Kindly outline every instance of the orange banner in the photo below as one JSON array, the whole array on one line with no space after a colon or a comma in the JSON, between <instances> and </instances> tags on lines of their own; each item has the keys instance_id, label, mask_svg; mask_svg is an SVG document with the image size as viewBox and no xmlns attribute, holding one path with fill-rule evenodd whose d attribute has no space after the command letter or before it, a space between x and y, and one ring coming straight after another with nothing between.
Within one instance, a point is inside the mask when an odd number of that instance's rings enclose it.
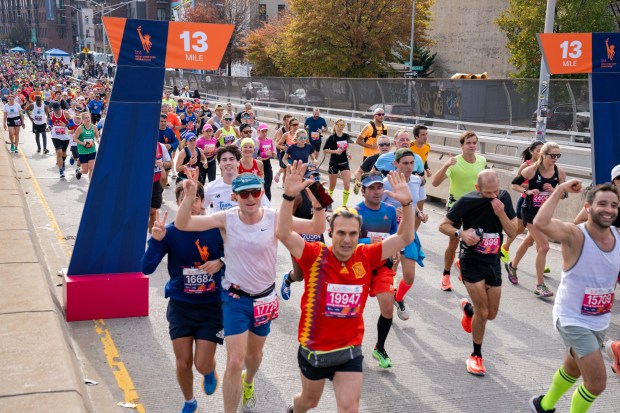
<instances>
[{"instance_id":1,"label":"orange banner","mask_svg":"<svg viewBox=\"0 0 620 413\"><path fill-rule=\"evenodd\" d=\"M561 74L592 73L592 33L545 33L537 35L550 74Z\"/></svg>"},{"instance_id":2,"label":"orange banner","mask_svg":"<svg viewBox=\"0 0 620 413\"><path fill-rule=\"evenodd\" d=\"M198 69L207 70L215 70L219 68L222 58L227 47L234 28L233 25L178 22L169 22L168 37L165 67L170 68Z\"/></svg>"}]
</instances>

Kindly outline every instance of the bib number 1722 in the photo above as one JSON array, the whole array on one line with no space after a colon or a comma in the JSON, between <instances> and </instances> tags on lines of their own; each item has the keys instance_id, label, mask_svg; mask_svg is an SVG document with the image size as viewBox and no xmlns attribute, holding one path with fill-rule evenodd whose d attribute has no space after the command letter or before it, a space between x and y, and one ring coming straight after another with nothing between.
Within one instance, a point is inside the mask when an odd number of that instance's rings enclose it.
<instances>
[{"instance_id":1,"label":"bib number 1722","mask_svg":"<svg viewBox=\"0 0 620 413\"><path fill-rule=\"evenodd\" d=\"M207 36L204 32L197 31L190 34L189 31L185 31L180 34L180 38L183 40L184 48L184 52L190 52L192 49L194 52L201 53L208 51Z\"/></svg>"}]
</instances>

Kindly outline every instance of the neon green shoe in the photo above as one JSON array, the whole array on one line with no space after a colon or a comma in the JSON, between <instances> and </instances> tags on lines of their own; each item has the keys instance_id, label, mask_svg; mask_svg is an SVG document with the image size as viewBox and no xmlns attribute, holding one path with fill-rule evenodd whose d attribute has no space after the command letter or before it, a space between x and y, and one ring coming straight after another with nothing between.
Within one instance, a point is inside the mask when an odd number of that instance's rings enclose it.
<instances>
[{"instance_id":1,"label":"neon green shoe","mask_svg":"<svg viewBox=\"0 0 620 413\"><path fill-rule=\"evenodd\" d=\"M550 268L546 265L545 264L544 273L547 274L551 272Z\"/></svg>"},{"instance_id":2,"label":"neon green shoe","mask_svg":"<svg viewBox=\"0 0 620 413\"><path fill-rule=\"evenodd\" d=\"M242 373L242 383L243 389L242 406L242 410L244 413L248 413L253 411L256 404L256 398L254 388L254 381L250 384L246 383L245 379L246 375L245 369Z\"/></svg>"},{"instance_id":3,"label":"neon green shoe","mask_svg":"<svg viewBox=\"0 0 620 413\"><path fill-rule=\"evenodd\" d=\"M500 248L500 257L501 261L505 264L510 262L510 255L509 251L504 248L504 244L502 244Z\"/></svg>"},{"instance_id":4,"label":"neon green shoe","mask_svg":"<svg viewBox=\"0 0 620 413\"><path fill-rule=\"evenodd\" d=\"M392 362L387 353L384 349L380 350L375 347L373 353L373 358L374 358L379 362L379 366L382 368L388 368L392 367Z\"/></svg>"}]
</instances>

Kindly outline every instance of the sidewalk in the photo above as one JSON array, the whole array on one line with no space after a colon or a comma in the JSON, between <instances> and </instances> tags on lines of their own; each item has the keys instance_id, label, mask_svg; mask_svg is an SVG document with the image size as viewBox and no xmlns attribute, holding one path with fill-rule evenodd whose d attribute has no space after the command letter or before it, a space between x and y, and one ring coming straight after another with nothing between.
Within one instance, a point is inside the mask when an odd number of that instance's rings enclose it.
<instances>
[{"instance_id":1,"label":"sidewalk","mask_svg":"<svg viewBox=\"0 0 620 413\"><path fill-rule=\"evenodd\" d=\"M60 304L53 293L55 288L43 265L40 246L33 228L21 185L16 173L12 157L17 155L8 154L8 144L0 148L0 241L2 245L0 252L0 323L1 327L0 336L0 412L23 412L44 411L50 413L68 413L89 411L83 383ZM0 130L0 136L3 142L8 140L8 131Z\"/></svg>"}]
</instances>

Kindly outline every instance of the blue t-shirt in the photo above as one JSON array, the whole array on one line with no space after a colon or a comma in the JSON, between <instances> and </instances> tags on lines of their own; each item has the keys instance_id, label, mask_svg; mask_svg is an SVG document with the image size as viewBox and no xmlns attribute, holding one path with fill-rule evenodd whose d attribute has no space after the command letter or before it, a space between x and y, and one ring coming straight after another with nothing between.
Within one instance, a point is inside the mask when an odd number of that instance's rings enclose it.
<instances>
[{"instance_id":1,"label":"blue t-shirt","mask_svg":"<svg viewBox=\"0 0 620 413\"><path fill-rule=\"evenodd\" d=\"M362 224L359 243L364 244L370 244L370 237L369 233L381 234L385 237L397 233L398 227L395 207L382 202L381 202L379 210L374 210L369 208L362 202L354 207L362 218Z\"/></svg>"},{"instance_id":2,"label":"blue t-shirt","mask_svg":"<svg viewBox=\"0 0 620 413\"><path fill-rule=\"evenodd\" d=\"M223 255L223 241L219 229L213 229L206 231L191 232L178 230L172 222L166 226L166 234L161 242L149 237L147 250L141 260L142 272L147 275L152 274L166 254L168 254L168 270L170 278L165 287L165 297L184 302L199 304L215 303L221 301L221 279L224 274L224 268L211 276L200 275L202 282L197 280L196 268L208 261L216 260ZM203 284L205 292L186 292L186 290L193 290Z\"/></svg>"},{"instance_id":3,"label":"blue t-shirt","mask_svg":"<svg viewBox=\"0 0 620 413\"><path fill-rule=\"evenodd\" d=\"M309 116L305 121L304 125L306 128L310 137L310 141L316 141L311 137L312 132L320 131L324 128L327 128L327 124L324 118L319 116L316 120L313 116ZM320 134L318 139L319 143L321 141Z\"/></svg>"},{"instance_id":4,"label":"blue t-shirt","mask_svg":"<svg viewBox=\"0 0 620 413\"><path fill-rule=\"evenodd\" d=\"M100 101L92 100L88 103L88 105L89 111L93 114L97 114L95 115L101 114L101 112L103 108L103 101L99 100Z\"/></svg>"},{"instance_id":5,"label":"blue t-shirt","mask_svg":"<svg viewBox=\"0 0 620 413\"><path fill-rule=\"evenodd\" d=\"M166 144L170 144L171 146L170 152L171 151L173 151L177 149L179 145L179 142L176 136L171 128L165 127L167 128L163 130L159 129L158 141L161 143Z\"/></svg>"},{"instance_id":6,"label":"blue t-shirt","mask_svg":"<svg viewBox=\"0 0 620 413\"><path fill-rule=\"evenodd\" d=\"M286 151L289 157L288 156L287 162L291 163L296 160L301 161L304 163L308 163L309 156L314 152L314 148L311 144L305 143L304 147L300 147L295 144L288 147Z\"/></svg>"},{"instance_id":7,"label":"blue t-shirt","mask_svg":"<svg viewBox=\"0 0 620 413\"><path fill-rule=\"evenodd\" d=\"M374 168L378 171L383 172L388 172L397 170L394 164L395 156L395 152L391 152L384 154L380 155L375 163ZM416 174L420 174L420 175L424 173L424 164L420 156L414 153L414 166L413 173Z\"/></svg>"}]
</instances>

